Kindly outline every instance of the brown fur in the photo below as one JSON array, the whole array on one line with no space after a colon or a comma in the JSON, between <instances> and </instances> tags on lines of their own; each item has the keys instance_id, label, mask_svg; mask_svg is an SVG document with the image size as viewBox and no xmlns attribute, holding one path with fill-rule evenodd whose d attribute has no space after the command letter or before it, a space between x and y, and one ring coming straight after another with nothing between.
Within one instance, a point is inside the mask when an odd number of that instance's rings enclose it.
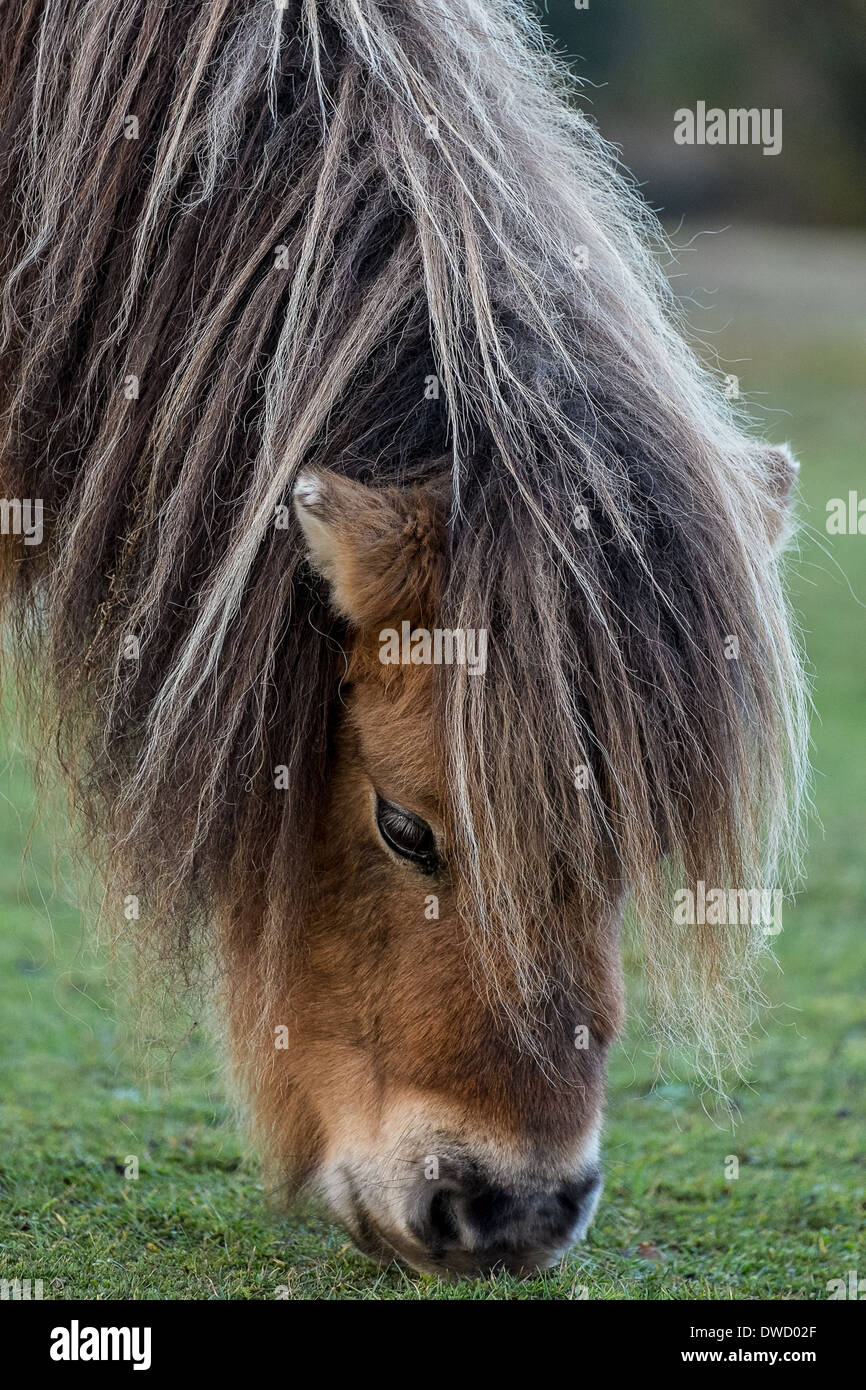
<instances>
[{"instance_id":1,"label":"brown fur","mask_svg":"<svg viewBox=\"0 0 866 1390\"><path fill-rule=\"evenodd\" d=\"M410 1132L396 1154L388 1152L387 1117L404 1096L416 1098L418 1121L431 1114L430 1136L441 1123L440 1143L512 1156L512 1175L564 1172L596 1125L602 1108L605 1057L624 1017L615 882L611 882L611 912L588 922L574 903L572 976L583 988L554 995L544 1016L547 1066L522 1049L506 1019L487 998L465 992L471 947L453 890L457 865L428 880L389 851L376 830L375 791L423 817L435 830L446 860L453 841L444 771L433 715L435 668L429 665L384 666L379 658L381 627L429 623L439 610L446 519L435 499L421 492L370 491L330 475L311 509L300 507L313 562L329 583L335 605L350 624L334 741L334 773L311 868L318 892L303 933L303 952L277 990L249 944L260 932L249 919L242 935L231 923L227 999L233 1047L276 1173L299 1182L322 1166L349 1126L355 1144L382 1158L382 1181L409 1190L423 1160ZM390 1229L390 1245L418 1263L424 1258L402 1232ZM288 1026L290 1048L275 1050L274 1029ZM425 899L437 895L439 920L425 918ZM589 1047L576 1048L574 1029L589 1026Z\"/></svg>"}]
</instances>

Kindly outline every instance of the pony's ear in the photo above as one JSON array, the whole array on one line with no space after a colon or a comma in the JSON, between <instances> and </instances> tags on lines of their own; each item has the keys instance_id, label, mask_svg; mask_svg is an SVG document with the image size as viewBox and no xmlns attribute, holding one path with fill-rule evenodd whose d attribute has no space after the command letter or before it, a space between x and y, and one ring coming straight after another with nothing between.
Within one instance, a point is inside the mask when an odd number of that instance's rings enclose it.
<instances>
[{"instance_id":1,"label":"pony's ear","mask_svg":"<svg viewBox=\"0 0 866 1390\"><path fill-rule=\"evenodd\" d=\"M765 448L761 452L760 461L765 473L769 497L766 511L767 523L771 540L774 545L782 544L787 537L790 517L792 489L799 472L799 464L788 443Z\"/></svg>"},{"instance_id":2,"label":"pony's ear","mask_svg":"<svg viewBox=\"0 0 866 1390\"><path fill-rule=\"evenodd\" d=\"M309 563L328 584L332 607L359 629L392 619L408 620L415 625L434 612L438 601L445 544L445 520L438 494L421 487L403 489L371 487L340 476L329 470L304 470L298 475L293 492L294 506L305 538Z\"/></svg>"}]
</instances>

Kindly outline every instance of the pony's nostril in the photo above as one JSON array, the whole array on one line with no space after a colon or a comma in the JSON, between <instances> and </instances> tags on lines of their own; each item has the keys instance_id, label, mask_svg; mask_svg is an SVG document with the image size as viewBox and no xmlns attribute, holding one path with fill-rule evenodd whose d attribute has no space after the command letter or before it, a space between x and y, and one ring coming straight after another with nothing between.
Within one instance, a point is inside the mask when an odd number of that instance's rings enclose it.
<instances>
[{"instance_id":1,"label":"pony's nostril","mask_svg":"<svg viewBox=\"0 0 866 1390\"><path fill-rule=\"evenodd\" d=\"M461 1272L502 1264L514 1269L546 1263L583 1234L591 1218L601 1186L600 1174L594 1169L583 1178L542 1189L511 1191L495 1183L478 1180L477 1169L462 1185L455 1180L424 1195L413 1232L420 1239L433 1260Z\"/></svg>"},{"instance_id":2,"label":"pony's nostril","mask_svg":"<svg viewBox=\"0 0 866 1390\"><path fill-rule=\"evenodd\" d=\"M567 1184L557 1191L539 1191L519 1198L494 1188L478 1194L464 1204L467 1225L478 1249L499 1248L517 1251L534 1248L543 1250L557 1246L570 1238L579 1221L582 1203L582 1195L577 1184Z\"/></svg>"}]
</instances>

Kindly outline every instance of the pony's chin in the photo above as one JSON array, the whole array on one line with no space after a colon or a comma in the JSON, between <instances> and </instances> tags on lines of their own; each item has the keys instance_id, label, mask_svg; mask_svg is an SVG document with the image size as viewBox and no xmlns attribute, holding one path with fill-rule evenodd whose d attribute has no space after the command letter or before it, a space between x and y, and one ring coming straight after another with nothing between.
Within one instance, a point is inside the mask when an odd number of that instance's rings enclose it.
<instances>
[{"instance_id":1,"label":"pony's chin","mask_svg":"<svg viewBox=\"0 0 866 1390\"><path fill-rule=\"evenodd\" d=\"M446 1116L437 1113L435 1123L418 1106L397 1108L368 1151L331 1145L312 1182L334 1219L345 1228L361 1253L381 1266L397 1261L415 1271L445 1278L483 1277L497 1271L525 1277L557 1264L586 1233L597 1210L603 1184L599 1158L600 1116L594 1116L581 1138L565 1153L521 1152L514 1147L447 1137Z\"/></svg>"},{"instance_id":2,"label":"pony's chin","mask_svg":"<svg viewBox=\"0 0 866 1390\"><path fill-rule=\"evenodd\" d=\"M351 1213L334 1210L334 1217L347 1231L359 1252L381 1268L395 1263L413 1272L452 1280L489 1277L503 1272L516 1277L529 1277L557 1265L585 1236L595 1216L603 1186L600 1172L592 1181L581 1209L579 1219L566 1239L547 1247L529 1246L519 1251L505 1247L492 1250L452 1247L438 1251L426 1247L407 1232L397 1232L380 1224L369 1209L356 1199Z\"/></svg>"},{"instance_id":3,"label":"pony's chin","mask_svg":"<svg viewBox=\"0 0 866 1390\"><path fill-rule=\"evenodd\" d=\"M584 1236L579 1235L555 1251L538 1251L512 1258L505 1255L487 1262L476 1257L470 1252L450 1252L447 1258L436 1259L421 1248L410 1248L409 1243L394 1236L387 1238L379 1231L371 1228L364 1236L349 1230L353 1243L363 1256L381 1268L396 1264L413 1273L433 1276L452 1282L466 1279L491 1277L503 1273L518 1277L529 1277L553 1267L560 1262Z\"/></svg>"}]
</instances>

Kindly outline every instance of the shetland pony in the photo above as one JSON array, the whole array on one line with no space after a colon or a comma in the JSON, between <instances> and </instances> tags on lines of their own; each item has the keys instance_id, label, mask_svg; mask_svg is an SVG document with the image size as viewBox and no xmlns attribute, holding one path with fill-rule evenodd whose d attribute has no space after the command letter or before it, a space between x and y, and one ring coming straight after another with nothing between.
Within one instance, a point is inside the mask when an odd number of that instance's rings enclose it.
<instances>
[{"instance_id":1,"label":"shetland pony","mask_svg":"<svg viewBox=\"0 0 866 1390\"><path fill-rule=\"evenodd\" d=\"M640 937L655 1030L691 1053L712 1086L742 1062L763 935L760 923L676 925L673 894L701 883L743 890L774 887L795 840L805 746L803 680L778 575L794 463L786 452L756 442L686 344L657 257L657 230L517 0L127 0L7 0L2 10L0 162L2 390L0 485L6 504L39 500L43 538L3 536L5 631L39 741L55 741L88 848L104 872L106 918L127 928L150 961L212 983L223 1008L234 1072L271 1173L289 1186L319 1189L364 1251L439 1272L547 1265L587 1229L600 1192L599 1139L606 1058L624 1017L619 932L627 903ZM484 639L483 671L459 658L466 634Z\"/></svg>"}]
</instances>

